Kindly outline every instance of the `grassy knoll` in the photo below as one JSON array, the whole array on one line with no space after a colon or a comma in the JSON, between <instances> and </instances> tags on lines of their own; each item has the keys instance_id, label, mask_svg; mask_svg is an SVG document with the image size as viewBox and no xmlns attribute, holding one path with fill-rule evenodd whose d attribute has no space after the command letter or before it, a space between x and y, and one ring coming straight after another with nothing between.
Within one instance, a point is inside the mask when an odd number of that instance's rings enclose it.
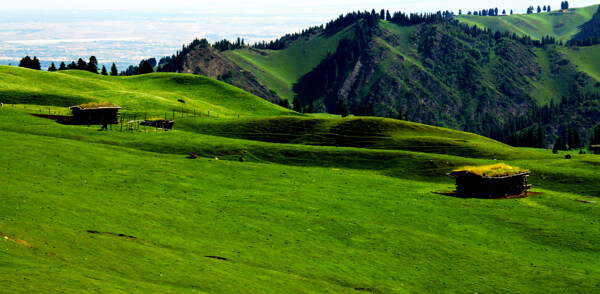
<instances>
[{"instance_id":1,"label":"grassy knoll","mask_svg":"<svg viewBox=\"0 0 600 294\"><path fill-rule=\"evenodd\" d=\"M584 154L569 161L545 151L515 149L475 135L385 119L244 118L240 119L178 118L175 131L166 132L98 132L94 127L58 125L48 120L27 115L35 106L0 107L0 174L3 204L0 208L0 264L0 281L5 291L52 292L102 291L121 292L326 292L347 293L365 290L380 293L407 292L588 292L598 287L599 206L573 200L597 200L600 158ZM499 155L505 162L532 170L534 189L545 194L522 199L504 200L461 199L431 193L454 188L452 179L443 175L458 165L494 163L486 156L450 155L383 148L375 137L409 137L453 138L507 151ZM360 135L375 133L361 148L330 146L331 137ZM190 150L205 156L193 161L184 157ZM305 133L289 136L278 133L287 128ZM319 146L306 145L319 139ZM241 154L246 162L236 161Z\"/></svg>"},{"instance_id":2,"label":"grassy knoll","mask_svg":"<svg viewBox=\"0 0 600 294\"><path fill-rule=\"evenodd\" d=\"M506 16L495 17L462 15L456 17L458 20L471 26L474 25L485 28L489 28L496 31L508 31L516 33L520 35L529 35L536 39L540 39L545 36L553 36L559 41L566 42L579 32L579 27L583 24L591 19L593 15L598 9L598 5L594 5L586 7L569 9L566 13L559 10L548 12L529 14L517 14Z\"/></svg>"},{"instance_id":3,"label":"grassy knoll","mask_svg":"<svg viewBox=\"0 0 600 294\"><path fill-rule=\"evenodd\" d=\"M272 115L281 115L293 113L230 85L202 76L161 73L128 77L116 77L96 75L85 71L67 71L51 73L30 70L16 67L0 66L0 100L6 103L26 103L40 105L70 106L88 102L111 102L123 107L130 113L134 113L153 115L161 115L174 109L192 112L196 111L206 114L211 110L213 116L217 114L233 116Z\"/></svg>"}]
</instances>

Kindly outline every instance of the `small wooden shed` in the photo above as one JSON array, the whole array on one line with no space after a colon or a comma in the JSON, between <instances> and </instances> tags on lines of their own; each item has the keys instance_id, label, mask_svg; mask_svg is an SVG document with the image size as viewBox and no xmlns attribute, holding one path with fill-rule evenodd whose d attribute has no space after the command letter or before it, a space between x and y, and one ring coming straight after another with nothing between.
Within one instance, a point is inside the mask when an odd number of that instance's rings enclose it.
<instances>
[{"instance_id":1,"label":"small wooden shed","mask_svg":"<svg viewBox=\"0 0 600 294\"><path fill-rule=\"evenodd\" d=\"M495 165L474 167L465 167L452 171L449 175L456 176L456 192L462 197L485 198L498 198L526 194L528 189L532 186L527 184L527 178L531 172L516 167L512 167L505 164L499 164Z\"/></svg>"},{"instance_id":2,"label":"small wooden shed","mask_svg":"<svg viewBox=\"0 0 600 294\"><path fill-rule=\"evenodd\" d=\"M70 108L72 111L72 119L71 123L77 125L99 125L118 124L118 111L123 108L111 103L89 103L71 107Z\"/></svg>"},{"instance_id":3,"label":"small wooden shed","mask_svg":"<svg viewBox=\"0 0 600 294\"><path fill-rule=\"evenodd\" d=\"M156 128L169 129L173 129L174 121L166 120L158 119L160 120L146 120L141 122L140 125L147 126L155 127Z\"/></svg>"}]
</instances>

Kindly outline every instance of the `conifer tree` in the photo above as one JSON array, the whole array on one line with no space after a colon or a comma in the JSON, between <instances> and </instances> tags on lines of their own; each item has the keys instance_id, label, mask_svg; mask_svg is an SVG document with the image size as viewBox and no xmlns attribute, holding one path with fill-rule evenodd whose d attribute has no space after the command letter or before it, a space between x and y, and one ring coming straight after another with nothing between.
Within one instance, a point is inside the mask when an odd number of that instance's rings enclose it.
<instances>
[{"instance_id":1,"label":"conifer tree","mask_svg":"<svg viewBox=\"0 0 600 294\"><path fill-rule=\"evenodd\" d=\"M86 67L86 70L93 73L98 73L98 62L95 56L91 56L89 59L89 61Z\"/></svg>"},{"instance_id":2,"label":"conifer tree","mask_svg":"<svg viewBox=\"0 0 600 294\"><path fill-rule=\"evenodd\" d=\"M307 112L310 113L314 113L315 109L314 108L314 103L313 98L310 98L309 106L308 107Z\"/></svg>"},{"instance_id":3,"label":"conifer tree","mask_svg":"<svg viewBox=\"0 0 600 294\"><path fill-rule=\"evenodd\" d=\"M349 111L347 106L344 100L340 99L338 102L338 111L341 116L342 117L346 117L349 115Z\"/></svg>"},{"instance_id":4,"label":"conifer tree","mask_svg":"<svg viewBox=\"0 0 600 294\"><path fill-rule=\"evenodd\" d=\"M138 71L137 69L137 74L146 74L151 73L154 71L152 67L152 66L148 60L143 60L140 64Z\"/></svg>"},{"instance_id":5,"label":"conifer tree","mask_svg":"<svg viewBox=\"0 0 600 294\"><path fill-rule=\"evenodd\" d=\"M111 68L111 70L110 75L112 76L116 76L118 75L118 71L116 66L114 62L113 61Z\"/></svg>"},{"instance_id":6,"label":"conifer tree","mask_svg":"<svg viewBox=\"0 0 600 294\"><path fill-rule=\"evenodd\" d=\"M81 70L87 70L87 63L81 58L79 58L77 64L76 69Z\"/></svg>"},{"instance_id":7,"label":"conifer tree","mask_svg":"<svg viewBox=\"0 0 600 294\"><path fill-rule=\"evenodd\" d=\"M540 127L542 126L538 126L537 135L537 142L536 147L541 148L545 147L543 146L543 141L544 137L542 128Z\"/></svg>"},{"instance_id":8,"label":"conifer tree","mask_svg":"<svg viewBox=\"0 0 600 294\"><path fill-rule=\"evenodd\" d=\"M298 98L299 97L294 97L293 102L293 110L297 112L302 112L302 109L300 101Z\"/></svg>"},{"instance_id":9,"label":"conifer tree","mask_svg":"<svg viewBox=\"0 0 600 294\"><path fill-rule=\"evenodd\" d=\"M52 72L57 71L57 70L54 63L52 62L50 67L48 69L49 72Z\"/></svg>"},{"instance_id":10,"label":"conifer tree","mask_svg":"<svg viewBox=\"0 0 600 294\"><path fill-rule=\"evenodd\" d=\"M105 66L104 65L102 66L101 75L107 76L108 74L108 73Z\"/></svg>"},{"instance_id":11,"label":"conifer tree","mask_svg":"<svg viewBox=\"0 0 600 294\"><path fill-rule=\"evenodd\" d=\"M61 62L58 69L59 71L64 70L68 69L67 68L64 62Z\"/></svg>"}]
</instances>

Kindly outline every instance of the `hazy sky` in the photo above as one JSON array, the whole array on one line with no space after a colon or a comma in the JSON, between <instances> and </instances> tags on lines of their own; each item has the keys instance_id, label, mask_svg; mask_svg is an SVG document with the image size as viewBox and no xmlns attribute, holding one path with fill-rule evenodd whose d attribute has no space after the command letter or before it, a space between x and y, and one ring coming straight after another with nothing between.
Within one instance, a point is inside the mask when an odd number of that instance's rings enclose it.
<instances>
[{"instance_id":1,"label":"hazy sky","mask_svg":"<svg viewBox=\"0 0 600 294\"><path fill-rule=\"evenodd\" d=\"M24 0L18 1L0 0L0 10L20 10L31 9L56 10L99 10L114 9L138 11L175 11L188 12L193 11L243 13L301 13L310 12L322 14L327 13L337 14L353 10L361 10L374 8L406 11L410 12L417 11L421 12L443 10L471 10L495 7L518 10L525 10L527 5L548 5L559 8L561 0L547 1L496 0L490 1L456 0L449 1L435 0L369 0L309 0L293 1L247 0L243 1L225 0L171 0L167 1L161 0L54 0ZM598 1L584 0L573 0L569 2L572 7L593 5Z\"/></svg>"}]
</instances>

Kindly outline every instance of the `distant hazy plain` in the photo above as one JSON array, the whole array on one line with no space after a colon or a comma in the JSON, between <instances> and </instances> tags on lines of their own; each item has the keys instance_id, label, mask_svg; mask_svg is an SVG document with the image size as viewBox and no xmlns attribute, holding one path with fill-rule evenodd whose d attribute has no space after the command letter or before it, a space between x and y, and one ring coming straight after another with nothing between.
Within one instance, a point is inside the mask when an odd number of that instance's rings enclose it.
<instances>
[{"instance_id":1,"label":"distant hazy plain","mask_svg":"<svg viewBox=\"0 0 600 294\"><path fill-rule=\"evenodd\" d=\"M225 38L232 40L239 36L250 42L274 39L288 33L298 31L310 26L319 25L331 18L327 15L315 14L298 14L285 16L252 14L239 14L234 16L223 13L219 14L211 13L139 13L108 11L96 12L83 11L68 13L38 11L25 13L16 12L0 15L0 64L18 64L19 59L27 54L31 56L37 56L42 62L43 67L48 67L51 61L58 65L62 60L66 63L81 57L85 59L92 55L96 56L101 64L116 62L120 69L130 64L137 64L141 59L171 55L195 38L206 38L212 42Z\"/></svg>"}]
</instances>

